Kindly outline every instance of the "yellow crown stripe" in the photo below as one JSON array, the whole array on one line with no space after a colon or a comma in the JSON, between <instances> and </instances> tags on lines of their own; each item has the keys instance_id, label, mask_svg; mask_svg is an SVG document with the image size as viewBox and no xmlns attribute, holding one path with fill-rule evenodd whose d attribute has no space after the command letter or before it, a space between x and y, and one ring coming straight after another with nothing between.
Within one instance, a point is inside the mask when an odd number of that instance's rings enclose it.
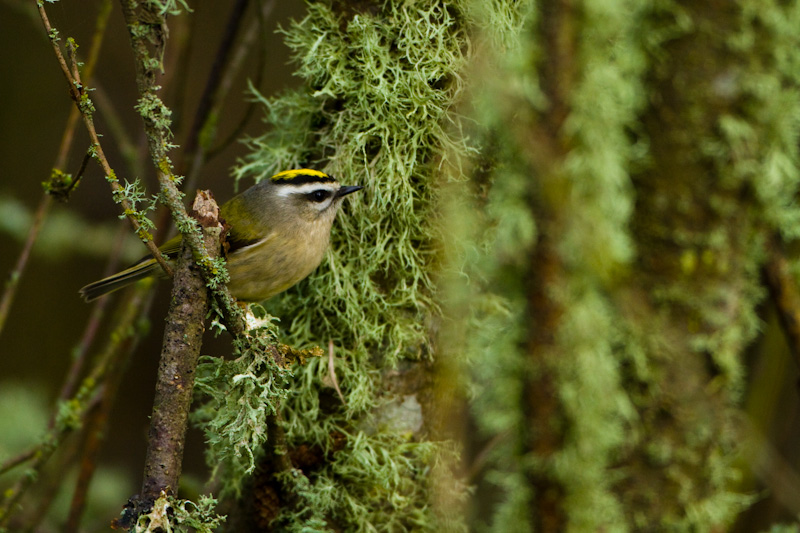
<instances>
[{"instance_id":1,"label":"yellow crown stripe","mask_svg":"<svg viewBox=\"0 0 800 533\"><path fill-rule=\"evenodd\" d=\"M290 180L302 175L310 176L322 179L330 178L331 177L321 171L310 169L294 169L280 172L271 177L271 181Z\"/></svg>"}]
</instances>

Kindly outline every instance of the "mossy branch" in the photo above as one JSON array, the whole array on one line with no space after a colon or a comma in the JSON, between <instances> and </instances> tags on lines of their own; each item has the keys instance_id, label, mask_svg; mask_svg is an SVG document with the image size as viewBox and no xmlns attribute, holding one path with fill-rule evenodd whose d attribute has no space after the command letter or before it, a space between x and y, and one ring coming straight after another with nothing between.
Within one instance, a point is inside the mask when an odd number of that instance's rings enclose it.
<instances>
[{"instance_id":1,"label":"mossy branch","mask_svg":"<svg viewBox=\"0 0 800 533\"><path fill-rule=\"evenodd\" d=\"M246 331L242 314L225 285L227 273L218 261L212 260L194 220L188 215L182 202L183 194L177 187L182 178L175 174L167 151L174 146L169 142L172 134L169 128L171 112L161 101L158 95L157 75L160 68L166 40L164 15L155 4L140 3L130 0L122 0L121 5L128 29L135 60L136 80L140 98L137 108L143 118L149 151L160 183L160 198L168 207L175 223L192 252L206 282L223 313L229 331L236 336Z\"/></svg>"}]
</instances>

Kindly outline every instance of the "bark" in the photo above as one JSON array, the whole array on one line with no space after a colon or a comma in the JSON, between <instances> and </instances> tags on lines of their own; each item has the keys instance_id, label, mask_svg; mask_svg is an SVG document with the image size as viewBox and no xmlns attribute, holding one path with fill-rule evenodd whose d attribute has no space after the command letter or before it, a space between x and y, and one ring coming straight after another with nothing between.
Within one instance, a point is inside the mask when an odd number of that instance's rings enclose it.
<instances>
[{"instance_id":1,"label":"bark","mask_svg":"<svg viewBox=\"0 0 800 533\"><path fill-rule=\"evenodd\" d=\"M148 445L141 496L141 502L145 507L152 504L163 492L176 497L179 484L187 424L198 358L200 353L205 314L208 306L208 292L199 269L194 262L188 246L185 241L174 278L171 306L167 317L153 409L148 437ZM219 223L216 219L218 211L211 198L212 207L202 203L204 199L199 192L194 207L203 226L217 231L205 231L205 244L207 250L219 253Z\"/></svg>"}]
</instances>

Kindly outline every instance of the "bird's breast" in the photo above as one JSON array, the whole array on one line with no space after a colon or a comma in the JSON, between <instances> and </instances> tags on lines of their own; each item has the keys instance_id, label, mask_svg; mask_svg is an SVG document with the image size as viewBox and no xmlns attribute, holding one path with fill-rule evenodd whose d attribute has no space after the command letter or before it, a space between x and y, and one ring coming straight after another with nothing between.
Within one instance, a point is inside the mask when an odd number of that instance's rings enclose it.
<instances>
[{"instance_id":1,"label":"bird's breast","mask_svg":"<svg viewBox=\"0 0 800 533\"><path fill-rule=\"evenodd\" d=\"M320 264L329 243L329 228L319 228L317 224L312 224L303 231L298 231L287 234L272 233L258 243L233 251L228 258L227 265L231 277L227 287L236 298L245 301L260 301L265 300L291 287L309 275Z\"/></svg>"}]
</instances>

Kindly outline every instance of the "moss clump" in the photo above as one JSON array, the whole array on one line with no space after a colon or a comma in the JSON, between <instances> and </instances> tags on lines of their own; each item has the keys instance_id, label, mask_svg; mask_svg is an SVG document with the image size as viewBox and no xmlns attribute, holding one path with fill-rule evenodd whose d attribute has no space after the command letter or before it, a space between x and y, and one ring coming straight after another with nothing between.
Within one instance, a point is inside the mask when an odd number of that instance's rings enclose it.
<instances>
[{"instance_id":1,"label":"moss clump","mask_svg":"<svg viewBox=\"0 0 800 533\"><path fill-rule=\"evenodd\" d=\"M146 514L140 515L132 530L136 533L154 533L166 531L173 533L214 533L225 520L225 516L220 516L214 512L218 500L205 496L200 496L198 503L166 496L162 492L162 496L155 501L151 510Z\"/></svg>"},{"instance_id":2,"label":"moss clump","mask_svg":"<svg viewBox=\"0 0 800 533\"><path fill-rule=\"evenodd\" d=\"M359 197L346 202L333 230L331 249L326 260L308 280L269 302L269 310L282 318L282 340L296 346L335 344L336 372L346 403L333 400L326 363L313 359L294 373L281 406L289 449L310 445L327 449L333 435L345 435L344 448L312 472L304 472L294 490L303 495L304 513L285 513L279 517L282 530L328 530L323 518L340 528L357 531L433 530L438 526L429 506L430 483L425 473L435 459L435 445L408 434L408 428L387 423L377 406L393 401L384 391L384 372L404 361L418 361L431 357L429 326L438 309L434 295L436 182L441 168L456 162L447 154L467 151L466 142L448 133L455 119L448 113L460 94L468 40L459 3L385 3L366 12L339 12L327 3L310 3L307 16L283 31L306 87L270 100L262 97L271 131L249 142L253 152L237 170L237 179L263 179L281 170L303 166L324 169L345 184L365 185Z\"/></svg>"},{"instance_id":3,"label":"moss clump","mask_svg":"<svg viewBox=\"0 0 800 533\"><path fill-rule=\"evenodd\" d=\"M203 356L198 364L195 391L202 402L192 414L193 422L202 428L206 435L208 464L213 467L212 476L222 472L221 480L222 484L221 495L239 494L245 477L255 470L261 447L268 439L268 418L276 414L279 403L289 395L286 386L291 375L291 370L277 365L271 351L275 341L275 326L267 322L263 327L251 330L247 337L234 340L234 359L227 361L220 358Z\"/></svg>"}]
</instances>

